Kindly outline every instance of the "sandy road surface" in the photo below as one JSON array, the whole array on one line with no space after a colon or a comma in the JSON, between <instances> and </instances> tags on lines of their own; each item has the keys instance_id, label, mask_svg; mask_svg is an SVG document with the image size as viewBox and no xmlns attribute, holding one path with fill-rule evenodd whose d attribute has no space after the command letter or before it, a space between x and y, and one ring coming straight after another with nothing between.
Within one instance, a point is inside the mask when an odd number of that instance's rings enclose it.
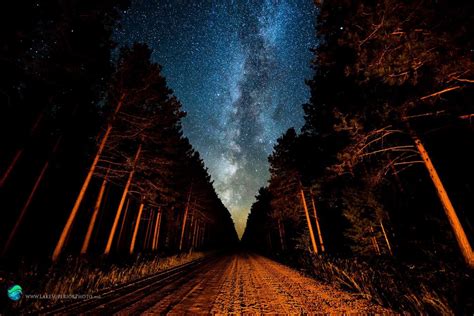
<instances>
[{"instance_id":1,"label":"sandy road surface","mask_svg":"<svg viewBox=\"0 0 474 316\"><path fill-rule=\"evenodd\" d=\"M199 268L182 278L167 285L117 313L121 315L152 314L206 314L213 313L217 314L240 313L248 314L263 313L295 314L304 313L387 313L388 311L354 295L345 292L303 276L298 272L261 256L243 253L226 256Z\"/></svg>"}]
</instances>

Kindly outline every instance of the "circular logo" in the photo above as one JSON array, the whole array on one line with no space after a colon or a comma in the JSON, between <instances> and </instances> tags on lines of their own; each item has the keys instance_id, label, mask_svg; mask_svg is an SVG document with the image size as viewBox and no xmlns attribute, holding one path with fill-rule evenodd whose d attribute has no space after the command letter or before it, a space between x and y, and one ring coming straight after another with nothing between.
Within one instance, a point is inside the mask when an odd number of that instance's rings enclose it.
<instances>
[{"instance_id":1,"label":"circular logo","mask_svg":"<svg viewBox=\"0 0 474 316\"><path fill-rule=\"evenodd\" d=\"M8 296L11 300L16 301L17 301L21 298L22 294L22 287L19 285L13 285L8 288Z\"/></svg>"}]
</instances>

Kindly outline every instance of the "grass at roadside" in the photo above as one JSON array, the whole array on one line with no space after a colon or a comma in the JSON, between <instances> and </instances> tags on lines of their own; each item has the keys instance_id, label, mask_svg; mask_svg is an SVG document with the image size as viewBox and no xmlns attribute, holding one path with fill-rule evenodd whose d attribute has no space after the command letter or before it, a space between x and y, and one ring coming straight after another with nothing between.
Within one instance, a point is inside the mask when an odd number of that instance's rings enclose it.
<instances>
[{"instance_id":1,"label":"grass at roadside","mask_svg":"<svg viewBox=\"0 0 474 316\"><path fill-rule=\"evenodd\" d=\"M27 271L22 271L23 297L19 302L10 302L7 312L33 312L56 304L62 299L57 296L80 295L93 295L99 291L119 285L128 283L189 262L203 257L210 254L205 252L195 252L190 254L183 254L164 257L158 257L154 255L140 255L134 258L130 258L126 261L112 261L108 259L99 260L80 257L71 257L60 263L52 266L44 273L40 273L38 268L34 267ZM25 298L26 294L48 295L49 299L41 299ZM35 281L30 283L26 280Z\"/></svg>"},{"instance_id":2,"label":"grass at roadside","mask_svg":"<svg viewBox=\"0 0 474 316\"><path fill-rule=\"evenodd\" d=\"M306 254L297 256L290 260L281 256L276 259L301 270L306 274L319 280L357 294L372 301L401 313L439 315L470 314L474 313L474 298L472 294L472 287L474 283L474 274L459 263L404 263L389 257L370 258L358 257L345 257L317 256Z\"/></svg>"}]
</instances>

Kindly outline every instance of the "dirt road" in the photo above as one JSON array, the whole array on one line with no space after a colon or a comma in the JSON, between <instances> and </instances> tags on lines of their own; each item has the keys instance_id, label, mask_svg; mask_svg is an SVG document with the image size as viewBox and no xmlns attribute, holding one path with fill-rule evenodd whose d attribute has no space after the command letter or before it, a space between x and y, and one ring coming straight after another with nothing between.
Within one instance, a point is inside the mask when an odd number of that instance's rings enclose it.
<instances>
[{"instance_id":1,"label":"dirt road","mask_svg":"<svg viewBox=\"0 0 474 316\"><path fill-rule=\"evenodd\" d=\"M266 313L292 314L307 313L383 313L388 311L354 295L320 283L310 278L304 277L298 272L280 264L263 257L244 253L231 255L221 258L202 267L150 294L144 298L120 311L117 315L144 314L191 314Z\"/></svg>"}]
</instances>

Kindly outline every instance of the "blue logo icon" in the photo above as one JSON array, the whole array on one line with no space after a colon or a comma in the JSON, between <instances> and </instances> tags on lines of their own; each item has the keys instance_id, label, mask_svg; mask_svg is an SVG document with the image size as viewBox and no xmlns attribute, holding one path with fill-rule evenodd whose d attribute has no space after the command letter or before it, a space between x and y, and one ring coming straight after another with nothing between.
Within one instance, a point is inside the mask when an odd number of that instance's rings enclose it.
<instances>
[{"instance_id":1,"label":"blue logo icon","mask_svg":"<svg viewBox=\"0 0 474 316\"><path fill-rule=\"evenodd\" d=\"M22 295L22 287L19 285L13 285L8 288L8 296L11 300L16 301L20 300L20 299Z\"/></svg>"}]
</instances>

